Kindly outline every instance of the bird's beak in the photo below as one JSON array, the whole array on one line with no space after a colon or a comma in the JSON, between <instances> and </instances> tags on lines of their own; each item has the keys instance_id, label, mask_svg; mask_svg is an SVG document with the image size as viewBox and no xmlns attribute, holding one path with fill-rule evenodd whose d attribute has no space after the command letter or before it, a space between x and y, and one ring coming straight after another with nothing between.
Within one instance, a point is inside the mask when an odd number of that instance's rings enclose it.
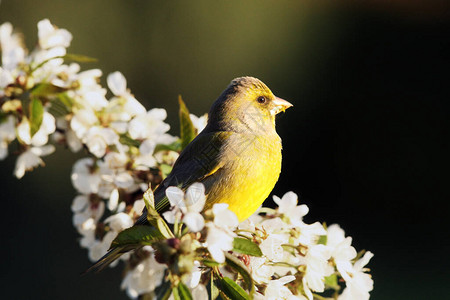
<instances>
[{"instance_id":1,"label":"bird's beak","mask_svg":"<svg viewBox=\"0 0 450 300\"><path fill-rule=\"evenodd\" d=\"M286 109L291 107L294 105L289 102L285 100L278 97L274 97L276 98L273 100L272 99L273 107L271 110L271 114L274 115L275 115L281 112L282 111L284 112Z\"/></svg>"}]
</instances>

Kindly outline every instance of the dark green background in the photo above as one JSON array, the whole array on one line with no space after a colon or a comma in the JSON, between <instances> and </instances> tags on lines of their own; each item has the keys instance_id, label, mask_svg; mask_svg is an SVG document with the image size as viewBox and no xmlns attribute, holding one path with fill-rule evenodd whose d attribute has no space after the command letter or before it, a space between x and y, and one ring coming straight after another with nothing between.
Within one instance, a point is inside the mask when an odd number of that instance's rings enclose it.
<instances>
[{"instance_id":1,"label":"dark green background","mask_svg":"<svg viewBox=\"0 0 450 300\"><path fill-rule=\"evenodd\" d=\"M98 63L83 65L84 69L99 67L105 74L118 70L124 73L134 94L147 108L162 107L167 109L173 134L177 135L177 94L182 95L193 113L203 114L233 77L251 75L262 79L277 95L294 103L294 107L278 118L278 131L284 142L283 171L274 193L280 195L290 190L297 192L301 201L311 208L306 220L340 224L353 239L356 249L368 249L375 253L370 265L375 283L372 299L448 299L448 275L450 242L444 229L448 212L449 113L450 27L447 7L436 4L411 4L407 1L316 1L107 1L94 0L62 1L3 0L0 5L0 23L8 21L24 32L28 48L37 41L36 23L44 17L73 33L74 38L69 51L98 58ZM45 159L47 166L28 174L20 182L12 176L15 159L11 158L1 162L1 286L2 299L128 299L120 289L121 268L110 269L98 275L78 276L90 265L85 251L77 245L78 235L72 225L70 205L75 193L70 181L71 165L84 154L73 155L59 146L56 153Z\"/></svg>"}]
</instances>

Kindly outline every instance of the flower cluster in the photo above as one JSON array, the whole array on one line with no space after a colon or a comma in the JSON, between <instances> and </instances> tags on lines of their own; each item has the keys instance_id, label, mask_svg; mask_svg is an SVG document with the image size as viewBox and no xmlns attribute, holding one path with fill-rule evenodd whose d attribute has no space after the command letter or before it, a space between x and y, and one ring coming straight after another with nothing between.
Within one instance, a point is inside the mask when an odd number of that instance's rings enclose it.
<instances>
[{"instance_id":1,"label":"flower cluster","mask_svg":"<svg viewBox=\"0 0 450 300\"><path fill-rule=\"evenodd\" d=\"M0 41L2 63L0 70L0 160L7 157L9 148L16 146L18 155L14 175L21 179L26 172L44 163L41 157L52 153L55 149L50 140L64 145L75 153L83 149L91 156L75 162L71 176L74 187L79 193L72 202L73 223L81 235L80 244L89 250L89 257L93 262L105 253L117 232L132 225L135 217L143 210L138 200L149 186L158 184L170 169L171 165L177 157L179 149L177 138L167 133L171 126L164 122L167 115L165 109L155 108L147 111L129 91L125 77L118 71L107 76L108 90L100 85L101 69L82 71L78 63L65 64L66 60L89 61L86 57L66 53L73 36L66 30L57 28L46 19L38 23L38 44L30 53L24 48L20 35L14 32L10 22L0 25ZM200 131L204 125L205 117L190 116ZM104 219L106 210L115 215ZM162 150L156 148L161 145L167 146Z\"/></svg>"},{"instance_id":2,"label":"flower cluster","mask_svg":"<svg viewBox=\"0 0 450 300\"><path fill-rule=\"evenodd\" d=\"M168 223L174 225L165 238L153 240L150 247L146 244L150 236L156 236L149 231L142 240L142 228L133 227L126 231L126 243L147 245L131 255L141 257L137 264L130 267L122 286L133 299L143 294L152 297L171 292L170 287L187 290L198 299L206 299L212 285L224 296L233 299L233 292L240 294L250 293L256 299L333 299L369 299L369 293L373 287L373 282L365 267L373 255L371 252L359 253L351 246L352 238L345 236L344 230L335 224L327 227L319 223L307 224L301 219L309 212L306 205L298 205L297 194L288 191L281 199L274 195L274 200L278 206L276 209L262 208L247 220L239 224L236 215L228 209L227 204L216 204L209 210L203 211L205 200L203 184L195 183L184 192L176 187L170 187L165 191L172 208L163 214ZM232 285L224 278L231 278L238 284ZM120 233L118 239L112 244L121 245ZM167 232L166 224L160 232ZM148 203L148 210L155 210Z\"/></svg>"},{"instance_id":3,"label":"flower cluster","mask_svg":"<svg viewBox=\"0 0 450 300\"><path fill-rule=\"evenodd\" d=\"M320 223L306 224L302 218L309 212L306 204L298 205L297 195L290 191L281 198L274 196L276 209L263 207L247 220L239 224L237 217L225 204L220 203L205 211L205 187L200 183L194 183L186 191L170 186L165 192L172 208L159 216L151 200L152 190L168 174L182 147L206 125L206 116L198 117L191 115L180 98L181 138L169 135L165 109L155 108L147 111L128 89L125 77L119 72L110 73L106 78L107 89L100 84L101 70L95 69L82 71L78 62L92 61L86 57L66 53L73 36L67 30L58 28L45 19L38 23L38 44L31 52L24 48L20 35L14 32L11 23L0 24L1 65L0 70L0 159L6 158L9 152L18 153L14 175L19 179L28 171L44 163L42 157L55 151L54 143L62 144L74 152L84 150L87 156L74 163L71 176L72 182L78 194L72 201L73 223L80 235L80 245L88 250L89 259L94 262L104 255L111 246L141 245L136 250L120 256L126 267L122 287L131 298L146 298L204 299L208 298L251 299L368 299L374 284L365 267L373 255L369 252L357 252L351 244L351 240L338 225L326 226ZM150 213L149 222L152 226L133 226L145 206Z\"/></svg>"}]
</instances>

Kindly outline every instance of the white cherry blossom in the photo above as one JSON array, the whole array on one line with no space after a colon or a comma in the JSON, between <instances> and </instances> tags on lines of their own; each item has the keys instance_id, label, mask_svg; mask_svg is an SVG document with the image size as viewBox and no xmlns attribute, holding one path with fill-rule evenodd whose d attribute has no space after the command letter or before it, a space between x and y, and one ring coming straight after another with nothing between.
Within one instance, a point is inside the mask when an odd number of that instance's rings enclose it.
<instances>
[{"instance_id":1,"label":"white cherry blossom","mask_svg":"<svg viewBox=\"0 0 450 300\"><path fill-rule=\"evenodd\" d=\"M128 121L134 116L141 114L145 114L146 110L144 106L136 100L134 96L131 94L127 88L127 83L125 78L121 72L115 72L108 75L107 79L107 83L109 88L116 97L110 100L112 101L116 101L121 104L122 112L125 113L123 118L120 119L122 120Z\"/></svg>"},{"instance_id":2,"label":"white cherry blossom","mask_svg":"<svg viewBox=\"0 0 450 300\"><path fill-rule=\"evenodd\" d=\"M327 228L327 246L330 247L332 252L331 255L333 258L337 269L345 281L350 281L351 279L349 273L351 273L353 268L351 261L356 257L357 253L354 247L351 246L352 241L352 237L346 237L343 229L337 224L333 224Z\"/></svg>"},{"instance_id":3,"label":"white cherry blossom","mask_svg":"<svg viewBox=\"0 0 450 300\"><path fill-rule=\"evenodd\" d=\"M86 144L90 152L99 158L104 156L106 152L108 146L117 144L119 141L119 137L115 131L110 128L98 126L94 126L87 131L85 136L82 141Z\"/></svg>"},{"instance_id":4,"label":"white cherry blossom","mask_svg":"<svg viewBox=\"0 0 450 300\"><path fill-rule=\"evenodd\" d=\"M346 281L346 287L343 292L338 298L338 300L348 300L357 299L366 300L370 298L369 292L373 290L373 280L370 275L366 273L367 269L364 268L370 260L374 255L369 251L364 254L362 258L355 262L353 269L351 273L351 280Z\"/></svg>"},{"instance_id":5,"label":"white cherry blossom","mask_svg":"<svg viewBox=\"0 0 450 300\"><path fill-rule=\"evenodd\" d=\"M52 25L48 19L45 19L38 22L38 30L39 44L43 49L47 49L55 47L62 47L66 48L70 45L72 38L72 34L65 29L59 29Z\"/></svg>"},{"instance_id":6,"label":"white cherry blossom","mask_svg":"<svg viewBox=\"0 0 450 300\"><path fill-rule=\"evenodd\" d=\"M293 295L289 288L284 285L295 280L295 276L289 275L291 276L286 276L276 280L272 280L268 283L263 297L261 294L260 294L255 297L255 299L279 300L284 300L282 299L291 300L306 300L306 297Z\"/></svg>"},{"instance_id":7,"label":"white cherry blossom","mask_svg":"<svg viewBox=\"0 0 450 300\"><path fill-rule=\"evenodd\" d=\"M302 223L302 218L307 214L309 210L307 206L303 204L297 206L298 200L298 195L293 192L287 192L281 199L274 195L273 198L274 202L278 205L278 212L284 215L289 218L289 222L294 226Z\"/></svg>"},{"instance_id":8,"label":"white cherry blossom","mask_svg":"<svg viewBox=\"0 0 450 300\"><path fill-rule=\"evenodd\" d=\"M45 145L47 146L35 147L31 147L18 156L15 167L14 174L19 179L23 177L26 171L29 171L40 165L44 165L44 163L40 156L45 156L53 153L55 149L53 145Z\"/></svg>"},{"instance_id":9,"label":"white cherry blossom","mask_svg":"<svg viewBox=\"0 0 450 300\"><path fill-rule=\"evenodd\" d=\"M11 23L7 22L0 26L0 45L2 56L2 68L10 72L14 72L16 76L18 72L14 70L18 67L19 63L24 62L25 58L26 51L22 46L22 42L20 37L18 33L13 33L13 27Z\"/></svg>"},{"instance_id":10,"label":"white cherry blossom","mask_svg":"<svg viewBox=\"0 0 450 300\"><path fill-rule=\"evenodd\" d=\"M313 298L311 291L319 292L323 292L325 287L324 278L332 274L334 270L328 263L328 261L331 256L331 250L327 247L323 245L315 245L309 247L305 257L301 257L299 258L302 264L306 265L306 271L304 276L302 280L305 292L309 300L312 300Z\"/></svg>"},{"instance_id":11,"label":"white cherry blossom","mask_svg":"<svg viewBox=\"0 0 450 300\"><path fill-rule=\"evenodd\" d=\"M206 114L203 115L199 117L193 114L190 114L190 118L194 126L198 133L199 133L206 127L208 119L208 115Z\"/></svg>"},{"instance_id":12,"label":"white cherry blossom","mask_svg":"<svg viewBox=\"0 0 450 300\"><path fill-rule=\"evenodd\" d=\"M172 210L168 211L163 214L167 221L173 224L178 216L182 216L183 223L193 232L197 232L203 229L205 223L201 212L203 209L206 199L204 186L200 183L194 183L189 187L185 193L180 189L176 187L170 187L166 189L166 194L172 207Z\"/></svg>"},{"instance_id":13,"label":"white cherry blossom","mask_svg":"<svg viewBox=\"0 0 450 300\"><path fill-rule=\"evenodd\" d=\"M127 294L133 299L137 299L139 295L153 292L157 286L161 283L167 266L165 264L161 264L156 261L154 257L153 250L150 246L144 246L143 249L149 253L149 257L144 260L138 264L135 268L127 272L121 284L121 288L126 290Z\"/></svg>"},{"instance_id":14,"label":"white cherry blossom","mask_svg":"<svg viewBox=\"0 0 450 300\"><path fill-rule=\"evenodd\" d=\"M13 116L8 116L0 125L0 160L3 160L8 154L8 144L16 138L15 129L15 120Z\"/></svg>"},{"instance_id":15,"label":"white cherry blossom","mask_svg":"<svg viewBox=\"0 0 450 300\"><path fill-rule=\"evenodd\" d=\"M81 193L83 194L98 193L101 181L100 172L96 166L94 160L91 158L84 158L79 160L74 164L71 177L73 186Z\"/></svg>"},{"instance_id":16,"label":"white cherry blossom","mask_svg":"<svg viewBox=\"0 0 450 300\"><path fill-rule=\"evenodd\" d=\"M134 118L130 121L128 131L132 139L150 139L157 143L161 143L168 144L174 140L166 132L171 128L168 124L164 122L167 116L166 109L155 109L157 108L149 110L146 114L139 115Z\"/></svg>"}]
</instances>

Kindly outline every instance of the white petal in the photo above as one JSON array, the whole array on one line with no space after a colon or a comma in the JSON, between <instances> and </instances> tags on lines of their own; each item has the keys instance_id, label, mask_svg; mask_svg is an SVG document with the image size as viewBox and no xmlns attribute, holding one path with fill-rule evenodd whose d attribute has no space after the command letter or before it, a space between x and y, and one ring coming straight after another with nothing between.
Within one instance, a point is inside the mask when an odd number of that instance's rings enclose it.
<instances>
[{"instance_id":1,"label":"white petal","mask_svg":"<svg viewBox=\"0 0 450 300\"><path fill-rule=\"evenodd\" d=\"M117 208L119 200L119 193L118 189L114 189L111 194L108 203L108 209L111 211L115 210Z\"/></svg>"},{"instance_id":2,"label":"white petal","mask_svg":"<svg viewBox=\"0 0 450 300\"><path fill-rule=\"evenodd\" d=\"M374 255L372 252L368 251L367 251L362 258L355 262L354 266L355 270L362 270L363 267L366 266Z\"/></svg>"},{"instance_id":3,"label":"white petal","mask_svg":"<svg viewBox=\"0 0 450 300\"><path fill-rule=\"evenodd\" d=\"M144 106L136 99L132 96L128 94L128 95L125 96L126 100L126 102L124 105L124 110L133 116L143 114L147 113L146 112L146 110Z\"/></svg>"},{"instance_id":4,"label":"white petal","mask_svg":"<svg viewBox=\"0 0 450 300\"><path fill-rule=\"evenodd\" d=\"M171 205L172 206L176 206L181 207L179 206L184 206L184 200L183 202L184 197L184 193L181 189L172 186L167 188L165 193L168 198Z\"/></svg>"},{"instance_id":5,"label":"white petal","mask_svg":"<svg viewBox=\"0 0 450 300\"><path fill-rule=\"evenodd\" d=\"M79 195L74 198L74 199L71 206L71 210L74 212L80 212L85 209L89 202L88 197L85 195Z\"/></svg>"},{"instance_id":6,"label":"white petal","mask_svg":"<svg viewBox=\"0 0 450 300\"><path fill-rule=\"evenodd\" d=\"M161 120L165 120L167 116L167 113L165 109L161 108L155 108L148 111L147 115L152 119Z\"/></svg>"},{"instance_id":7,"label":"white petal","mask_svg":"<svg viewBox=\"0 0 450 300\"><path fill-rule=\"evenodd\" d=\"M126 93L126 88L127 84L126 80L124 76L121 72L116 71L108 75L107 79L107 83L109 88L115 96L120 96Z\"/></svg>"},{"instance_id":8,"label":"white petal","mask_svg":"<svg viewBox=\"0 0 450 300\"><path fill-rule=\"evenodd\" d=\"M220 247L214 246L208 246L208 250L213 258L216 262L221 263L225 262L225 256L223 251Z\"/></svg>"},{"instance_id":9,"label":"white petal","mask_svg":"<svg viewBox=\"0 0 450 300\"><path fill-rule=\"evenodd\" d=\"M6 158L8 154L8 143L3 141L0 141L0 160L2 160Z\"/></svg>"},{"instance_id":10,"label":"white petal","mask_svg":"<svg viewBox=\"0 0 450 300\"><path fill-rule=\"evenodd\" d=\"M27 118L25 117L24 117L17 127L17 135L20 140L26 144L30 145L31 141L30 128L30 124Z\"/></svg>"},{"instance_id":11,"label":"white petal","mask_svg":"<svg viewBox=\"0 0 450 300\"><path fill-rule=\"evenodd\" d=\"M228 209L228 204L222 203L216 203L218 204L214 204L213 208L214 218L214 224L219 227L226 228L233 230L238 226L239 222L237 217L233 212Z\"/></svg>"},{"instance_id":12,"label":"white petal","mask_svg":"<svg viewBox=\"0 0 450 300\"><path fill-rule=\"evenodd\" d=\"M99 158L105 155L107 145L105 141L99 136L94 136L87 138L86 144L90 152Z\"/></svg>"},{"instance_id":13,"label":"white petal","mask_svg":"<svg viewBox=\"0 0 450 300\"><path fill-rule=\"evenodd\" d=\"M55 151L55 147L52 145L44 145L46 146L38 147L33 147L29 150L36 155L41 156L46 156L53 153Z\"/></svg>"},{"instance_id":14,"label":"white petal","mask_svg":"<svg viewBox=\"0 0 450 300\"><path fill-rule=\"evenodd\" d=\"M15 127L15 118L11 115L7 117L7 119L0 124L0 141L4 141L8 142L12 141L16 138Z\"/></svg>"},{"instance_id":15,"label":"white petal","mask_svg":"<svg viewBox=\"0 0 450 300\"><path fill-rule=\"evenodd\" d=\"M201 278L202 272L200 268L200 264L198 261L194 261L194 267L193 267L191 272L185 281L187 285L190 289L192 289L198 286ZM198 298L193 298L196 299L200 299ZM202 299L204 298L199 298Z\"/></svg>"},{"instance_id":16,"label":"white petal","mask_svg":"<svg viewBox=\"0 0 450 300\"><path fill-rule=\"evenodd\" d=\"M104 222L110 226L113 231L119 232L123 230L132 226L133 225L133 221L129 215L124 213L118 213L107 218Z\"/></svg>"},{"instance_id":17,"label":"white petal","mask_svg":"<svg viewBox=\"0 0 450 300\"><path fill-rule=\"evenodd\" d=\"M206 287L202 284L200 284L193 288L191 292L193 300L194 299L208 299L208 293Z\"/></svg>"},{"instance_id":18,"label":"white petal","mask_svg":"<svg viewBox=\"0 0 450 300\"><path fill-rule=\"evenodd\" d=\"M189 212L184 216L183 221L192 232L197 232L201 231L204 227L205 222L203 217L201 214L194 212Z\"/></svg>"},{"instance_id":19,"label":"white petal","mask_svg":"<svg viewBox=\"0 0 450 300\"><path fill-rule=\"evenodd\" d=\"M202 211L205 204L206 199L205 194L205 188L203 184L198 182L193 184L187 189L186 196L186 205L188 210L194 212L200 212Z\"/></svg>"},{"instance_id":20,"label":"white petal","mask_svg":"<svg viewBox=\"0 0 450 300\"><path fill-rule=\"evenodd\" d=\"M174 211L172 210L168 211L167 211L163 213L162 214L162 215L167 222L171 224L174 224L175 222L175 215L176 215Z\"/></svg>"},{"instance_id":21,"label":"white petal","mask_svg":"<svg viewBox=\"0 0 450 300\"><path fill-rule=\"evenodd\" d=\"M145 203L143 199L139 199L141 200L136 200L133 205L133 209L137 214L141 214L141 213L143 210L145 206Z\"/></svg>"},{"instance_id":22,"label":"white petal","mask_svg":"<svg viewBox=\"0 0 450 300\"><path fill-rule=\"evenodd\" d=\"M131 188L134 184L134 178L127 172L121 172L115 176L115 180L114 182L117 186L117 187L125 189Z\"/></svg>"},{"instance_id":23,"label":"white petal","mask_svg":"<svg viewBox=\"0 0 450 300\"><path fill-rule=\"evenodd\" d=\"M83 145L81 141L76 135L74 131L70 129L67 129L66 134L66 141L69 147L72 152L77 152L82 149Z\"/></svg>"},{"instance_id":24,"label":"white petal","mask_svg":"<svg viewBox=\"0 0 450 300\"><path fill-rule=\"evenodd\" d=\"M39 165L43 164L43 162L41 158L37 155L33 153L29 150L27 150L27 151L21 154L18 158L16 162L15 170L14 171L14 175L19 179L23 177L25 173L25 171L31 170L35 167Z\"/></svg>"},{"instance_id":25,"label":"white petal","mask_svg":"<svg viewBox=\"0 0 450 300\"><path fill-rule=\"evenodd\" d=\"M147 139L143 141L139 147L139 149L140 153L145 155L146 154L153 154L154 150L156 146L156 144L154 141Z\"/></svg>"},{"instance_id":26,"label":"white petal","mask_svg":"<svg viewBox=\"0 0 450 300\"><path fill-rule=\"evenodd\" d=\"M295 280L295 276L291 275L287 275L289 276L285 276L279 279L279 282L283 284L284 286L287 282L288 283Z\"/></svg>"}]
</instances>

